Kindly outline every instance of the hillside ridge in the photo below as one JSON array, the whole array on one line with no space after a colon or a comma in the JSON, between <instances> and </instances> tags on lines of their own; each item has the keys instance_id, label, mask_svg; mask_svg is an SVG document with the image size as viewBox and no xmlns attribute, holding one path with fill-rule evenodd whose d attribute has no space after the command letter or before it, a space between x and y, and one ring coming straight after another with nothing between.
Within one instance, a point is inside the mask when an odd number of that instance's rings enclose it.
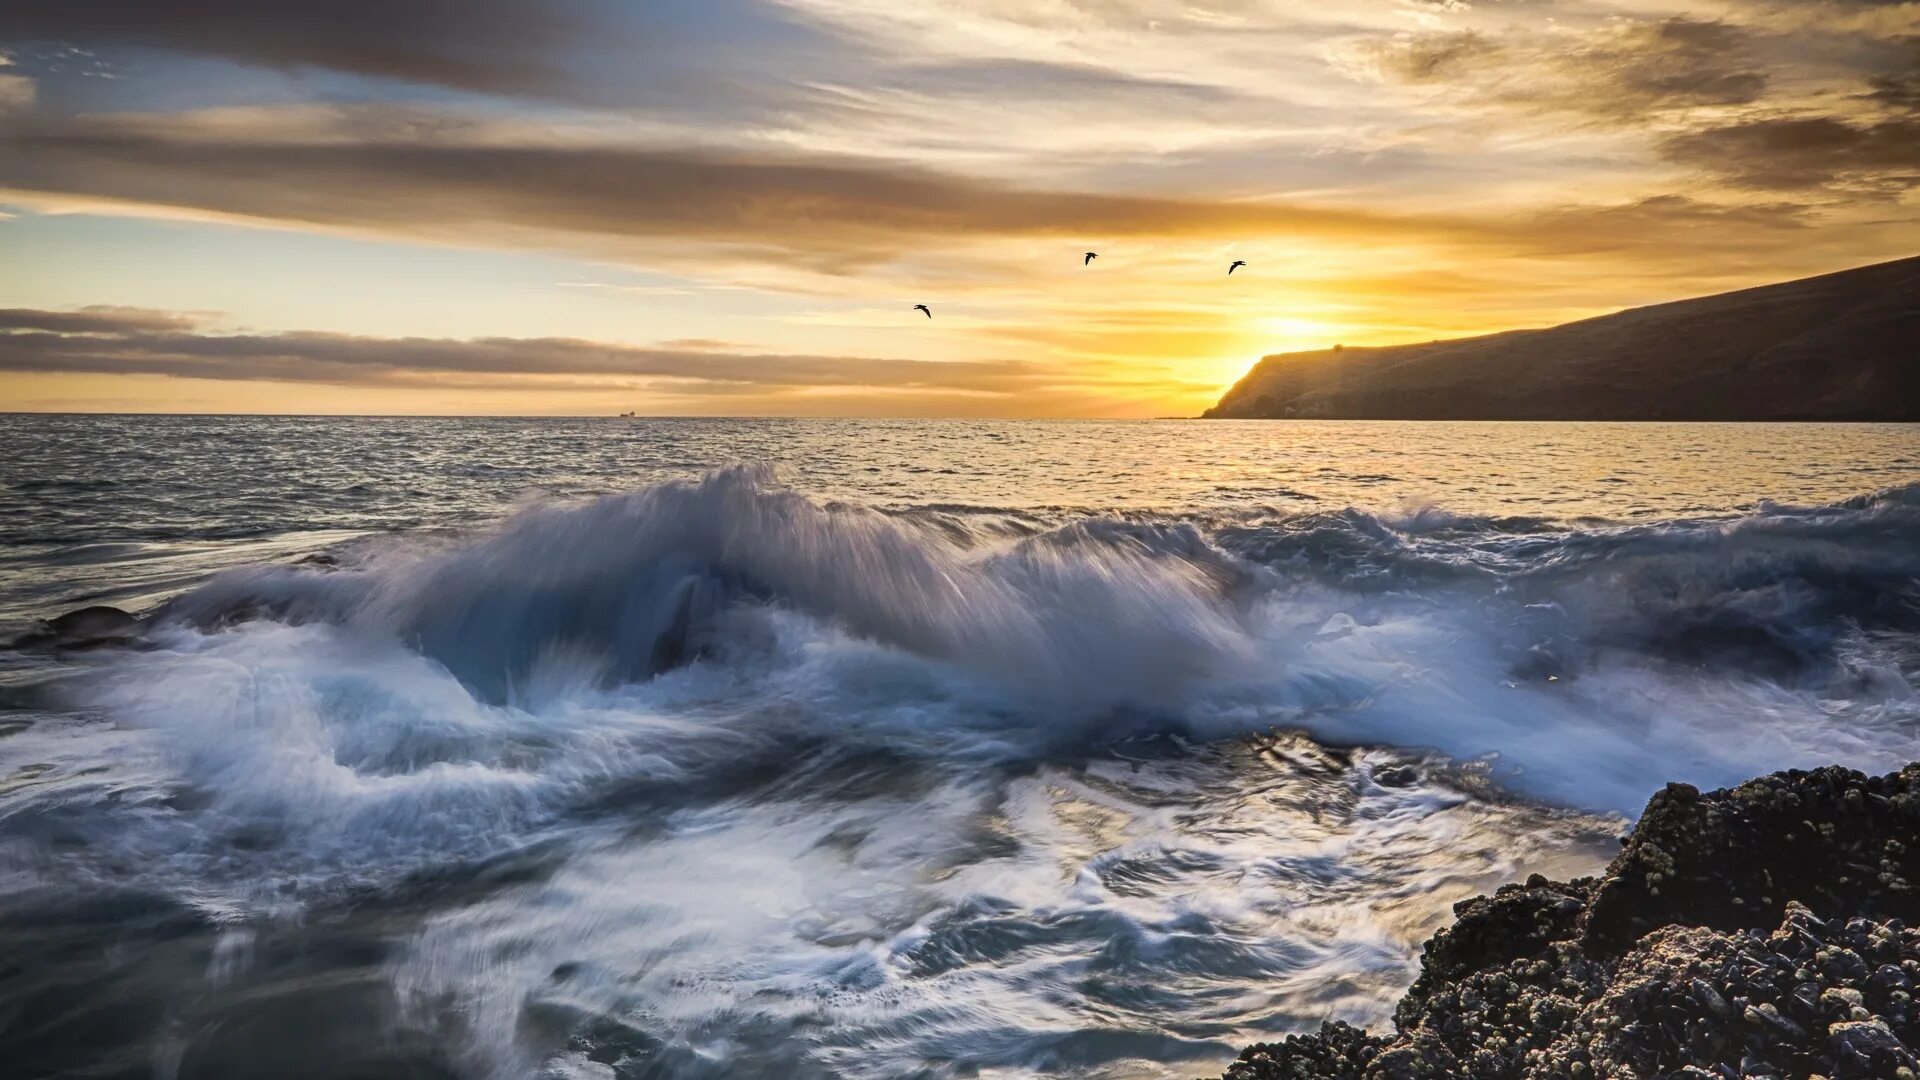
<instances>
[{"instance_id":1,"label":"hillside ridge","mask_svg":"<svg viewBox=\"0 0 1920 1080\"><path fill-rule=\"evenodd\" d=\"M1396 346L1339 348L1272 355L1261 360L1203 416L1209 418L1784 421L1789 420L1920 421L1920 256L1796 280L1640 307L1551 327Z\"/></svg>"}]
</instances>

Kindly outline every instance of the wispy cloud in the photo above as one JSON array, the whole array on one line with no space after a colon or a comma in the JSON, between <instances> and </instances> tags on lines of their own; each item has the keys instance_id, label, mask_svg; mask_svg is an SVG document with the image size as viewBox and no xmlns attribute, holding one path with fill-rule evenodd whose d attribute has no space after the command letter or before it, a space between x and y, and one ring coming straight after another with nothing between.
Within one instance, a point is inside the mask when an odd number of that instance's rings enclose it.
<instances>
[{"instance_id":1,"label":"wispy cloud","mask_svg":"<svg viewBox=\"0 0 1920 1080\"><path fill-rule=\"evenodd\" d=\"M1122 384L1125 378L1095 378L1042 364L1005 360L951 361L743 352L728 342L697 339L642 346L563 338L490 338L468 339L391 338L318 332L218 333L196 329L204 320L188 314L103 306L74 311L0 309L0 371L45 374L154 375L197 380L263 380L361 386L525 387L538 384L585 389L627 388L680 395L763 393L819 389L908 391L996 399L1019 412L1017 398L1030 394Z\"/></svg>"},{"instance_id":2,"label":"wispy cloud","mask_svg":"<svg viewBox=\"0 0 1920 1080\"><path fill-rule=\"evenodd\" d=\"M597 290L639 296L681 296L692 295L696 290L690 288L674 286L626 284L584 281L568 281L557 283L558 287L565 288Z\"/></svg>"},{"instance_id":3,"label":"wispy cloud","mask_svg":"<svg viewBox=\"0 0 1920 1080\"><path fill-rule=\"evenodd\" d=\"M5 334L15 379L162 378L353 387L527 386L573 395L640 383L665 400L813 410L913 397L920 405L1162 413L1194 407L1265 351L1410 340L1528 325L1909 254L1920 247L1920 221L1905 213L1920 174L1920 5L1859 0L1323 0L1058 0L734 0L656 4L419 0L266 6L231 0L28 0L0 6L0 45L20 61L0 72L0 197L33 213L6 230L41 245L17 261L35 279L0 302L70 308L104 296L223 309L267 332L233 335L173 316L55 311ZM251 268L172 258L175 236L253 229L232 247L326 250L327 256L269 270L301 279L301 291L264 288ZM377 269L398 245L432 271L385 280ZM81 232L129 258L107 265L71 256ZM126 77L84 80L70 48ZM932 302L939 319L906 321L917 302ZM657 336L657 347L588 340Z\"/></svg>"}]
</instances>

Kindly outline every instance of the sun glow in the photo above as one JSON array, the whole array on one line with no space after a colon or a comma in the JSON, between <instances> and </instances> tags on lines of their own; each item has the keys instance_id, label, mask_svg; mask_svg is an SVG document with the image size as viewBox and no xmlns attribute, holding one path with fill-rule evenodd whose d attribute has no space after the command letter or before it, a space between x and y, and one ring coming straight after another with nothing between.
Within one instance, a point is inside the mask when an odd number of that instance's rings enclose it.
<instances>
[{"instance_id":1,"label":"sun glow","mask_svg":"<svg viewBox=\"0 0 1920 1080\"><path fill-rule=\"evenodd\" d=\"M1328 349L1341 342L1343 333L1350 335L1353 328L1307 318L1288 316L1273 316L1256 319L1254 325L1268 344L1267 353L1279 353Z\"/></svg>"}]
</instances>

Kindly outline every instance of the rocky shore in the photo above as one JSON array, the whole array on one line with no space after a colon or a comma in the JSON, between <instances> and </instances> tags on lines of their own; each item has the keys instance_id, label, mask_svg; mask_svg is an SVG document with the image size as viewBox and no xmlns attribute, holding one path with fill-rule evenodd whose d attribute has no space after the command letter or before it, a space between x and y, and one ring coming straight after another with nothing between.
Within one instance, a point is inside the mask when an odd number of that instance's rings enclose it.
<instances>
[{"instance_id":1,"label":"rocky shore","mask_svg":"<svg viewBox=\"0 0 1920 1080\"><path fill-rule=\"evenodd\" d=\"M1393 1032L1375 1034L1332 1022L1318 1032L1247 1047L1224 1080L1505 1080L1726 1080L1767 1077L1783 1080L1920 1080L1920 1015L1913 1002L1920 967L1920 890L1920 762L1888 776L1872 777L1841 768L1783 772L1710 794L1677 783L1656 794L1604 875L1565 883L1536 877L1455 906L1456 922L1426 942L1420 977L1397 1007Z\"/></svg>"}]
</instances>

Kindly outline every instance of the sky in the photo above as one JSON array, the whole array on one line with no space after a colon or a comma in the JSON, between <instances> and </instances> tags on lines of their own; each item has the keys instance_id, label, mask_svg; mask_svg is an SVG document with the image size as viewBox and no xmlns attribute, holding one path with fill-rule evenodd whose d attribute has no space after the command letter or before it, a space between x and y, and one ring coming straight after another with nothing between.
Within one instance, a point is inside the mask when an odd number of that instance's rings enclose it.
<instances>
[{"instance_id":1,"label":"sky","mask_svg":"<svg viewBox=\"0 0 1920 1080\"><path fill-rule=\"evenodd\" d=\"M60 411L997 416L1194 415L1265 353L1467 337L1920 254L1920 4L1855 0L604 0L10 0L0 6L0 410Z\"/></svg>"}]
</instances>

